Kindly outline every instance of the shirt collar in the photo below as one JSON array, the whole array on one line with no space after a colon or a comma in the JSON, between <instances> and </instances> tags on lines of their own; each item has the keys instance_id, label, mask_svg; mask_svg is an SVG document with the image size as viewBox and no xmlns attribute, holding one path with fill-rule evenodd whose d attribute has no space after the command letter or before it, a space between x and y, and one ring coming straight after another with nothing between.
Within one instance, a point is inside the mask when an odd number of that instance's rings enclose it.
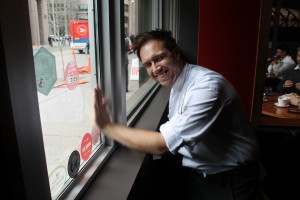
<instances>
[{"instance_id":1,"label":"shirt collar","mask_svg":"<svg viewBox=\"0 0 300 200\"><path fill-rule=\"evenodd\" d=\"M300 69L299 63L294 69L295 70L296 70Z\"/></svg>"},{"instance_id":2,"label":"shirt collar","mask_svg":"<svg viewBox=\"0 0 300 200\"><path fill-rule=\"evenodd\" d=\"M172 88L176 91L180 91L182 88L185 82L185 78L188 72L186 71L188 71L187 68L188 68L187 65L189 64L185 64L185 65L182 71L178 77L173 84Z\"/></svg>"}]
</instances>

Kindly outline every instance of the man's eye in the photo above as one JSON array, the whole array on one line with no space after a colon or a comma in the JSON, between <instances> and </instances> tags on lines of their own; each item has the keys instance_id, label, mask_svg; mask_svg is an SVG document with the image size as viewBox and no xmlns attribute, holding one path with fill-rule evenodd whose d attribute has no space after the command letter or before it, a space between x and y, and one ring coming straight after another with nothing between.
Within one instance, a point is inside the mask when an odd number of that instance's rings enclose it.
<instances>
[{"instance_id":1,"label":"man's eye","mask_svg":"<svg viewBox=\"0 0 300 200\"><path fill-rule=\"evenodd\" d=\"M164 57L164 54L159 55L158 57L156 57L155 61L158 62L164 59L165 55Z\"/></svg>"},{"instance_id":2,"label":"man's eye","mask_svg":"<svg viewBox=\"0 0 300 200\"><path fill-rule=\"evenodd\" d=\"M151 67L151 63L145 63L144 66L146 68L150 68Z\"/></svg>"}]
</instances>

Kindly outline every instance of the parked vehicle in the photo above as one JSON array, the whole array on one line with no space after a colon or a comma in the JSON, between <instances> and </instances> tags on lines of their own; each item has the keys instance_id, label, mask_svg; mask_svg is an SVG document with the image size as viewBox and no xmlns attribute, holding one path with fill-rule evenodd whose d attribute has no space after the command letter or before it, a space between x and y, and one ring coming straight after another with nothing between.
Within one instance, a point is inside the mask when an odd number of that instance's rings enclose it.
<instances>
[{"instance_id":1,"label":"parked vehicle","mask_svg":"<svg viewBox=\"0 0 300 200\"><path fill-rule=\"evenodd\" d=\"M74 49L79 51L79 53L83 53L87 48L85 47L88 45L89 41L89 31L88 20L71 20L70 23L70 38L71 36L70 43L70 47Z\"/></svg>"}]
</instances>

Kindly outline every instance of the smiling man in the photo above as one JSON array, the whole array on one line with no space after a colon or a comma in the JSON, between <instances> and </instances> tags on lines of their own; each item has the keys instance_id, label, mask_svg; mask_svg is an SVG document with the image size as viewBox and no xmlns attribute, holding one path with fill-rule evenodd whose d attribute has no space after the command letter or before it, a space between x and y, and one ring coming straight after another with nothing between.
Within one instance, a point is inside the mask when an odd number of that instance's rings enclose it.
<instances>
[{"instance_id":1,"label":"smiling man","mask_svg":"<svg viewBox=\"0 0 300 200\"><path fill-rule=\"evenodd\" d=\"M178 153L183 156L182 164L186 179L183 185L184 199L223 200L232 199L239 200L258 199L259 179L259 149L255 135L251 128L239 96L232 85L221 74L200 66L190 64L184 61L175 40L169 31L161 30L155 30L140 34L135 38L134 49L146 69L149 76L164 86L172 86L169 102L169 110L168 121L160 126L160 132L132 128L112 123L106 110L105 101L102 97L99 87L95 88L95 117L96 123L105 135L132 149L162 156L165 152Z\"/></svg>"}]
</instances>

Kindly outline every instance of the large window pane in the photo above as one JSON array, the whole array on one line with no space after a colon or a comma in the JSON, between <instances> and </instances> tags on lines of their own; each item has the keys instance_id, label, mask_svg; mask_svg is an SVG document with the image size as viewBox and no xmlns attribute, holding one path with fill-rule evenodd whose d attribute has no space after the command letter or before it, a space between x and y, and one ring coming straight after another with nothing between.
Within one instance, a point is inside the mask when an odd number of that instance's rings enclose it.
<instances>
[{"instance_id":1,"label":"large window pane","mask_svg":"<svg viewBox=\"0 0 300 200\"><path fill-rule=\"evenodd\" d=\"M136 53L132 51L132 47L135 37L143 28L139 27L142 19L139 16L139 8L145 4L140 4L140 0L124 0L124 23L125 41L125 45L126 55L128 59L128 65L124 67L128 70L126 71L127 77L126 95L127 103L127 115L131 114L130 113L138 103L138 102L143 100L143 96L144 98L151 88L151 84L152 86L155 84L154 81L150 80L146 72L138 58ZM150 18L150 15L144 18Z\"/></svg>"},{"instance_id":2,"label":"large window pane","mask_svg":"<svg viewBox=\"0 0 300 200\"><path fill-rule=\"evenodd\" d=\"M29 0L33 52L35 68L36 82L43 136L49 179L51 193L53 200L60 194L76 176L93 155L105 142L103 137L98 129L94 126L93 111L93 89L96 84L96 71L93 65L95 58L94 48L88 48L94 45L94 40L90 40L93 30L93 21L88 19L88 4L87 0L57 0L39 1Z\"/></svg>"},{"instance_id":3,"label":"large window pane","mask_svg":"<svg viewBox=\"0 0 300 200\"><path fill-rule=\"evenodd\" d=\"M151 0L124 0L124 30L126 39L125 39L125 49L127 50L128 64L127 68L128 87L127 85L128 91L126 92L127 106L127 116L129 124L132 119L131 117L136 110L139 110L138 106L143 105L142 101L146 99L155 89L158 85L151 79L149 77L145 69L139 61L136 54L131 51L131 45L134 41L135 36L141 32L153 30L157 28L163 28L172 31L174 38L177 38L178 32L178 28L176 24L178 16L178 1L176 0L171 1ZM129 48L126 47L126 40L130 43L129 44Z\"/></svg>"}]
</instances>

